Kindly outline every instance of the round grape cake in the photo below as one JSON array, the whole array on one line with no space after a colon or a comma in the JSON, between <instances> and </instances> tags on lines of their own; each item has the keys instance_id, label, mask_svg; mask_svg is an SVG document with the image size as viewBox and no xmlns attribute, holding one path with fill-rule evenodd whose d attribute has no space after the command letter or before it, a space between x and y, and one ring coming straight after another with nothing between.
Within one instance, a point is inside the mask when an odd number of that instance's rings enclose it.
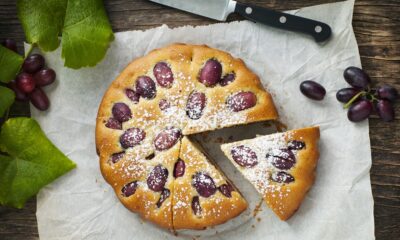
<instances>
[{"instance_id":1,"label":"round grape cake","mask_svg":"<svg viewBox=\"0 0 400 240\"><path fill-rule=\"evenodd\" d=\"M120 201L129 209L140 214L143 218L165 228L176 229L201 229L223 223L237 216L247 208L247 202L235 187L196 144L185 136L192 134L237 125L260 121L277 119L278 115L270 95L263 87L258 77L248 69L242 60L234 58L228 53L205 46L178 44L174 44L164 48L155 50L129 64L111 85L105 94L99 108L96 125L96 145L100 160L101 171L105 179L113 188Z\"/></svg>"}]
</instances>

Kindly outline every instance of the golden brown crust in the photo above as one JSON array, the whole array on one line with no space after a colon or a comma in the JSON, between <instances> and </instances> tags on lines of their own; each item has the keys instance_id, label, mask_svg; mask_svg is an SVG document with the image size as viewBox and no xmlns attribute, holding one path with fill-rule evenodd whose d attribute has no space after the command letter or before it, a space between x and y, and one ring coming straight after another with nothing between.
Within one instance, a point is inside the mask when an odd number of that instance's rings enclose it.
<instances>
[{"instance_id":1,"label":"golden brown crust","mask_svg":"<svg viewBox=\"0 0 400 240\"><path fill-rule=\"evenodd\" d=\"M280 134L275 134L267 136L263 136L248 140L240 141L233 143L225 144L221 146L225 154L233 163L256 188L264 197L266 203L275 213L282 220L286 220L290 218L299 207L309 189L313 185L315 178L315 170L319 156L318 143L320 135L318 127L307 128L290 131ZM233 147L242 145L250 147L256 152L259 159L266 161L265 156L268 150L259 150L257 146L265 146L265 148L270 148L269 144L278 146L276 148L282 148L282 141L284 145L293 140L301 141L305 143L305 148L295 151L296 158L296 162L294 166L285 172L290 174L295 180L289 183L277 183L271 180L271 175L275 172L281 171L269 165L264 169L255 170L259 172L265 170L266 174L262 174L258 177L249 177L247 173L249 170L238 165L232 158L231 151ZM257 168L260 164L253 167Z\"/></svg>"},{"instance_id":2,"label":"golden brown crust","mask_svg":"<svg viewBox=\"0 0 400 240\"><path fill-rule=\"evenodd\" d=\"M270 94L264 90L258 77L247 68L242 60L233 58L230 54L202 45L173 44L169 46L151 51L148 55L137 59L130 63L112 83L104 96L99 108L96 123L96 146L100 159L100 169L105 179L114 189L121 202L129 209L140 214L144 218L166 228L172 228L172 206L170 202L174 193L172 172L174 162L178 159L180 142L167 151L156 151L153 142L158 133L167 127L175 127L181 129L184 135L207 131L230 126L265 120L276 119L277 113ZM236 77L235 81L224 87L218 86L206 87L198 81L198 73L206 61L211 58L219 60L223 66L222 75L235 71ZM171 191L171 196L159 209L153 204L160 198L160 192L153 192L146 187L146 180L155 162L162 163L170 173L165 187ZM151 77L156 84L156 96L151 100L140 98L138 103L132 102L125 94L125 89L134 89L138 77L144 75ZM226 101L229 96L240 91L252 91L257 97L257 103L254 107L235 113L228 109ZM185 109L189 95L194 91L204 92L208 102L201 118L197 120L193 120L187 117ZM107 128L105 124L112 116L112 108L117 101L127 104L132 113L132 117L129 121L123 122L121 130ZM164 88L158 85L153 74L153 67L160 61L166 62L171 68L174 75L174 82L171 88ZM120 137L128 128L138 128L144 131L146 136L140 144L131 148L125 149L120 144ZM219 224L240 213L239 210L228 215L217 218L204 219L187 225L188 228L199 228ZM132 181L137 181L141 183L133 196L127 197L122 196L121 191L124 185ZM166 111L162 111L159 107L159 101L166 98L172 107ZM115 164L110 161L112 154L124 152L124 156ZM242 209L245 204L244 198L238 201L238 209ZM148 155L155 154L154 160L145 160ZM235 194L234 199L240 199L239 195ZM183 228L184 224L179 224L177 228ZM203 208L208 209L206 202Z\"/></svg>"}]
</instances>

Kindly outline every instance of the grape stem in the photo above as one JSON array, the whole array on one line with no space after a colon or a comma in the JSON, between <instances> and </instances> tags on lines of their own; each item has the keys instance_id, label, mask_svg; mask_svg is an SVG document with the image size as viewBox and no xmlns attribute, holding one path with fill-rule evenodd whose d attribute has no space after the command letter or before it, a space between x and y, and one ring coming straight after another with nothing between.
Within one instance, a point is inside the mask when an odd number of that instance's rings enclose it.
<instances>
[{"instance_id":1,"label":"grape stem","mask_svg":"<svg viewBox=\"0 0 400 240\"><path fill-rule=\"evenodd\" d=\"M360 96L364 96L368 93L366 91L362 91L357 94L344 105L344 109L346 109L350 107Z\"/></svg>"}]
</instances>

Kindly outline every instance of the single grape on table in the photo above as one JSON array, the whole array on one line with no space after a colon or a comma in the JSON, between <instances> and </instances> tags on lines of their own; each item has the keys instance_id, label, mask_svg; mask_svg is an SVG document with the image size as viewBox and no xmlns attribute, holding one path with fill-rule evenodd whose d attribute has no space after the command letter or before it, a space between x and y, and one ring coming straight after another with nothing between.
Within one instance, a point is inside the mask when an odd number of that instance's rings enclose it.
<instances>
[{"instance_id":1,"label":"single grape on table","mask_svg":"<svg viewBox=\"0 0 400 240\"><path fill-rule=\"evenodd\" d=\"M7 48L15 52L17 52L17 45L15 41L11 39L6 39L2 41L2 45Z\"/></svg>"},{"instance_id":2,"label":"single grape on table","mask_svg":"<svg viewBox=\"0 0 400 240\"><path fill-rule=\"evenodd\" d=\"M376 110L378 114L383 121L388 122L393 121L395 116L394 110L391 104L392 103L387 100L378 100L378 102L376 105Z\"/></svg>"},{"instance_id":3,"label":"single grape on table","mask_svg":"<svg viewBox=\"0 0 400 240\"><path fill-rule=\"evenodd\" d=\"M377 96L381 99L385 99L393 102L398 98L398 94L397 90L393 87L385 84L386 85L384 85L377 89Z\"/></svg>"},{"instance_id":4,"label":"single grape on table","mask_svg":"<svg viewBox=\"0 0 400 240\"><path fill-rule=\"evenodd\" d=\"M315 81L308 80L303 82L302 82L300 86L300 91L307 97L314 100L319 100L317 101L323 100L326 94L326 91L324 87Z\"/></svg>"},{"instance_id":5,"label":"single grape on table","mask_svg":"<svg viewBox=\"0 0 400 240\"><path fill-rule=\"evenodd\" d=\"M360 101L355 103L349 108L348 113L348 119L353 122L359 122L364 120L368 118L370 115L373 109L372 103L368 100L362 100Z\"/></svg>"},{"instance_id":6,"label":"single grape on table","mask_svg":"<svg viewBox=\"0 0 400 240\"><path fill-rule=\"evenodd\" d=\"M19 89L21 91L25 93L29 93L33 91L35 88L35 82L31 74L25 73L23 72L18 75L17 76L16 80L17 86Z\"/></svg>"},{"instance_id":7,"label":"single grape on table","mask_svg":"<svg viewBox=\"0 0 400 240\"><path fill-rule=\"evenodd\" d=\"M357 67L348 67L344 72L344 77L347 82L353 87L359 89L367 89L369 85L371 82L371 80L369 76L366 72L361 69Z\"/></svg>"},{"instance_id":8,"label":"single grape on table","mask_svg":"<svg viewBox=\"0 0 400 240\"><path fill-rule=\"evenodd\" d=\"M45 61L42 55L38 54L32 54L25 59L22 66L23 71L32 74L37 72L43 68L45 63Z\"/></svg>"},{"instance_id":9,"label":"single grape on table","mask_svg":"<svg viewBox=\"0 0 400 240\"><path fill-rule=\"evenodd\" d=\"M360 91L354 88L343 88L337 92L336 97L339 102L346 103L349 101L360 92Z\"/></svg>"},{"instance_id":10,"label":"single grape on table","mask_svg":"<svg viewBox=\"0 0 400 240\"><path fill-rule=\"evenodd\" d=\"M22 92L17 86L16 80L13 80L8 83L8 87L13 90L16 96L16 100L21 101L28 101L29 99L26 93Z\"/></svg>"},{"instance_id":11,"label":"single grape on table","mask_svg":"<svg viewBox=\"0 0 400 240\"><path fill-rule=\"evenodd\" d=\"M56 75L55 71L52 69L45 68L45 69L40 70L34 74L34 79L37 86L45 86L49 85L55 81Z\"/></svg>"},{"instance_id":12,"label":"single grape on table","mask_svg":"<svg viewBox=\"0 0 400 240\"><path fill-rule=\"evenodd\" d=\"M32 104L39 110L44 111L48 109L50 105L49 99L48 98L44 91L41 88L37 87L29 94L29 97Z\"/></svg>"}]
</instances>

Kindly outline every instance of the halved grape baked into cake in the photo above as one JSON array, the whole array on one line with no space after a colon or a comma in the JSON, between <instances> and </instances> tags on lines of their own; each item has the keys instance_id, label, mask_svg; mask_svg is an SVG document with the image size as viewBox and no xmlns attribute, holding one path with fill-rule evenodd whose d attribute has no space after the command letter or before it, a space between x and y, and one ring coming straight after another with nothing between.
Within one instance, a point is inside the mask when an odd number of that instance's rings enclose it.
<instances>
[{"instance_id":1,"label":"halved grape baked into cake","mask_svg":"<svg viewBox=\"0 0 400 240\"><path fill-rule=\"evenodd\" d=\"M222 223L240 214L246 207L246 202L218 169L211 167L202 154L195 151L184 151L190 144L189 140L182 140L182 136L237 125L260 121L277 119L278 115L270 95L263 87L258 77L247 68L242 60L234 58L228 53L205 46L178 44L174 44L164 48L155 50L129 64L111 85L105 94L99 108L96 124L96 145L100 160L101 171L105 179L114 189L118 197L127 208L138 213L144 218L166 228L177 228L199 229ZM188 162L188 176L174 177L178 159ZM206 186L214 193L204 195L198 186L202 186L211 182L207 176L212 178L213 184ZM186 185L191 189L185 198L181 186ZM180 215L191 218L187 223L177 220ZM206 183L192 184L193 179L205 179ZM186 199L191 204L188 209L180 206ZM208 214L214 211L225 211L220 214ZM214 192L214 187L223 189ZM194 157L188 157L195 152Z\"/></svg>"},{"instance_id":2,"label":"halved grape baked into cake","mask_svg":"<svg viewBox=\"0 0 400 240\"><path fill-rule=\"evenodd\" d=\"M285 220L289 219L299 207L307 192L314 182L315 176L315 170L319 156L318 144L319 138L319 127L307 128L269 135L222 145L221 148L225 154L248 181L252 183L256 189L263 197L266 203L275 213L280 219Z\"/></svg>"}]
</instances>

